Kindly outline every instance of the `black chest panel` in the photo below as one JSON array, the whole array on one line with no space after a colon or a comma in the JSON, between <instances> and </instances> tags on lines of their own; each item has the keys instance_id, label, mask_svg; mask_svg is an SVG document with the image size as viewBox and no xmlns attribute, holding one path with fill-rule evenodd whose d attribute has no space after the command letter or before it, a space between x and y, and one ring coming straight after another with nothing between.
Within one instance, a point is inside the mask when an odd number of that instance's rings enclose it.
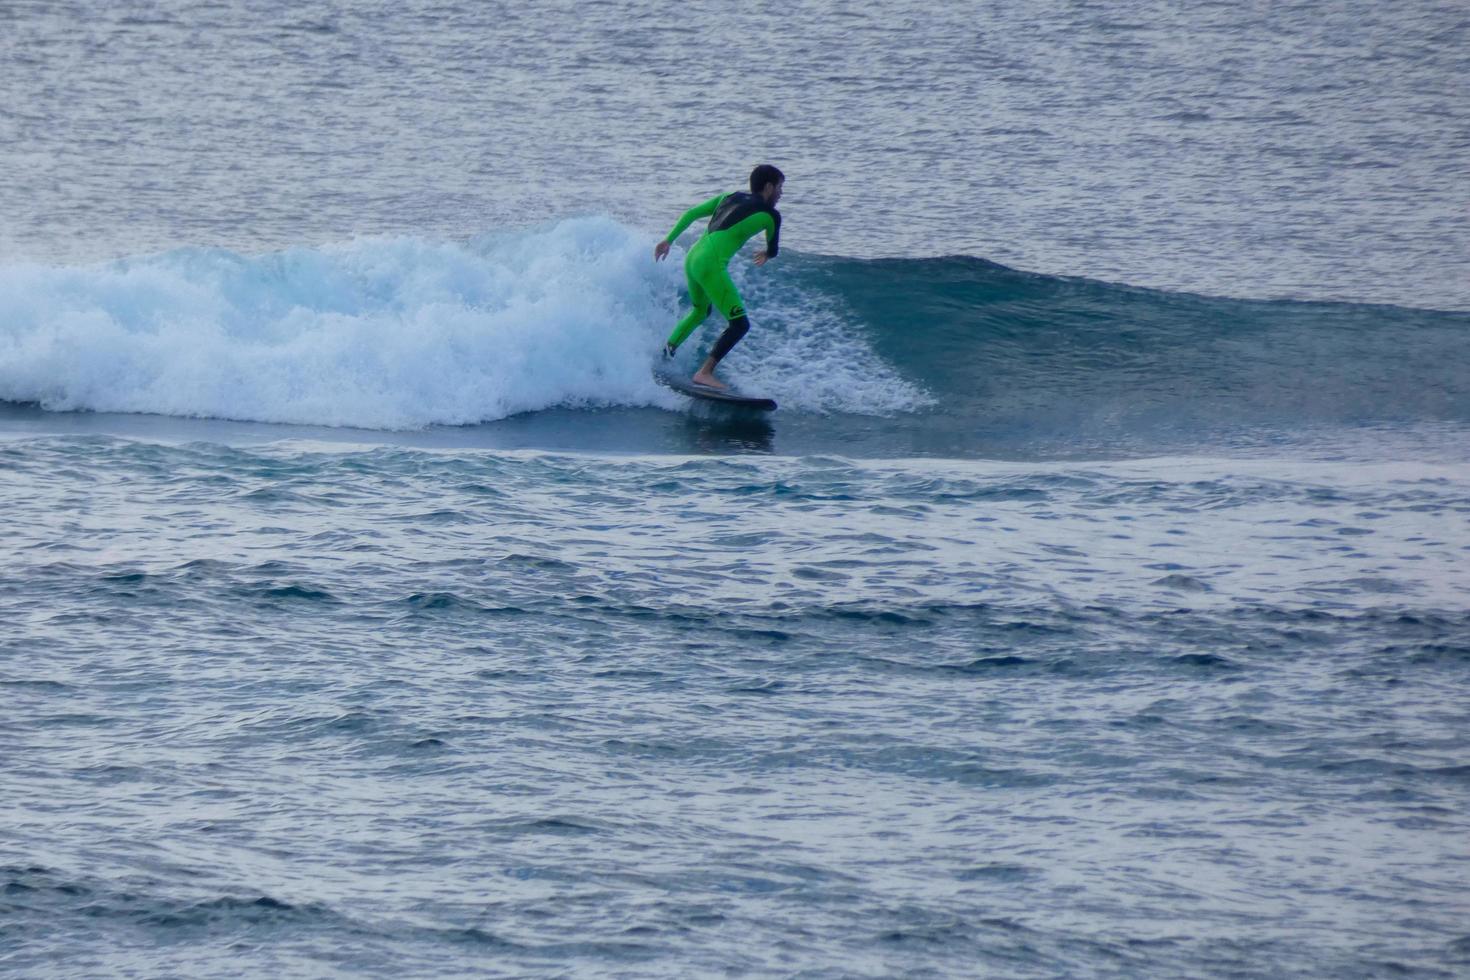
<instances>
[{"instance_id":1,"label":"black chest panel","mask_svg":"<svg viewBox=\"0 0 1470 980\"><path fill-rule=\"evenodd\" d=\"M779 213L762 198L749 192L737 191L728 195L720 202L710 220L708 227L709 231L720 231L728 229L746 218L763 211L771 214L779 227Z\"/></svg>"}]
</instances>

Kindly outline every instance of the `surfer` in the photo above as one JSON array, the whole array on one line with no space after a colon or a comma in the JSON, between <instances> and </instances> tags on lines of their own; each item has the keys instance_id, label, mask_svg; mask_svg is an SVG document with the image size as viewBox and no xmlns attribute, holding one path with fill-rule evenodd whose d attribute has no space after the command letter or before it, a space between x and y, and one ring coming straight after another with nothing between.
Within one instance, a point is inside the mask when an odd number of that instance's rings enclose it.
<instances>
[{"instance_id":1,"label":"surfer","mask_svg":"<svg viewBox=\"0 0 1470 980\"><path fill-rule=\"evenodd\" d=\"M684 263L688 289L693 307L677 324L664 347L664 357L671 358L679 346L707 318L714 307L729 321L705 362L691 379L695 383L717 388L727 387L713 375L716 366L747 333L749 324L741 298L727 271L729 261L747 240L762 230L766 235L766 248L754 254L754 263L759 267L778 254L781 217L775 206L781 198L785 175L772 164L757 165L749 177L750 192L738 191L713 197L684 213L669 234L653 248L656 262L666 257L673 242L697 219L710 217L707 231L688 252Z\"/></svg>"}]
</instances>

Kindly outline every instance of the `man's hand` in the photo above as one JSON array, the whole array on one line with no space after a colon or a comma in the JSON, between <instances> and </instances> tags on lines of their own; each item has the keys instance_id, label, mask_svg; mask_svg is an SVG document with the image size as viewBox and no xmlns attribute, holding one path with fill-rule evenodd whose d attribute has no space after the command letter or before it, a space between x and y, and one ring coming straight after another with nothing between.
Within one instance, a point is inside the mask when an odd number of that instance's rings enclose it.
<instances>
[{"instance_id":1,"label":"man's hand","mask_svg":"<svg viewBox=\"0 0 1470 980\"><path fill-rule=\"evenodd\" d=\"M654 252L655 262L664 259L667 255L670 249L670 244L666 241L660 241L655 245Z\"/></svg>"},{"instance_id":2,"label":"man's hand","mask_svg":"<svg viewBox=\"0 0 1470 980\"><path fill-rule=\"evenodd\" d=\"M755 253L754 258L754 264L757 266L763 266L768 260L768 254L764 249Z\"/></svg>"}]
</instances>

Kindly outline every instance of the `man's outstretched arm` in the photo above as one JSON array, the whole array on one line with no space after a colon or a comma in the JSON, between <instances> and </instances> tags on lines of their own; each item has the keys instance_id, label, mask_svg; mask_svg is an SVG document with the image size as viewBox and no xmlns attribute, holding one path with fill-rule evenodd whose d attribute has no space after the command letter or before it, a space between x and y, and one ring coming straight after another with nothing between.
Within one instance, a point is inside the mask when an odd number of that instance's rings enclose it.
<instances>
[{"instance_id":1,"label":"man's outstretched arm","mask_svg":"<svg viewBox=\"0 0 1470 980\"><path fill-rule=\"evenodd\" d=\"M666 256L672 243L696 220L712 215L725 195L716 196L692 208L684 213L667 236L655 246L655 259L659 260Z\"/></svg>"}]
</instances>

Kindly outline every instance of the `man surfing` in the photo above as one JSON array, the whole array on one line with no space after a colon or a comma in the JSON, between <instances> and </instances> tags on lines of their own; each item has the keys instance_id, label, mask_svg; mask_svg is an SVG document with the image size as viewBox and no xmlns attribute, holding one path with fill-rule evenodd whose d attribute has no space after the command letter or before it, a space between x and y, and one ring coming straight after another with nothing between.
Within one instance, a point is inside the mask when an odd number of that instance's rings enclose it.
<instances>
[{"instance_id":1,"label":"man surfing","mask_svg":"<svg viewBox=\"0 0 1470 980\"><path fill-rule=\"evenodd\" d=\"M677 323L664 348L664 357L669 358L716 306L729 323L704 363L691 379L694 383L721 389L727 386L713 375L717 365L744 336L750 327L741 298L726 269L730 260L755 233L766 232L766 248L754 254L754 263L759 267L778 254L781 217L775 206L783 194L784 174L772 164L757 165L749 177L750 192L738 191L711 198L684 213L669 234L653 248L656 262L666 257L672 244L696 219L710 217L707 231L687 253L684 265L692 310Z\"/></svg>"}]
</instances>

